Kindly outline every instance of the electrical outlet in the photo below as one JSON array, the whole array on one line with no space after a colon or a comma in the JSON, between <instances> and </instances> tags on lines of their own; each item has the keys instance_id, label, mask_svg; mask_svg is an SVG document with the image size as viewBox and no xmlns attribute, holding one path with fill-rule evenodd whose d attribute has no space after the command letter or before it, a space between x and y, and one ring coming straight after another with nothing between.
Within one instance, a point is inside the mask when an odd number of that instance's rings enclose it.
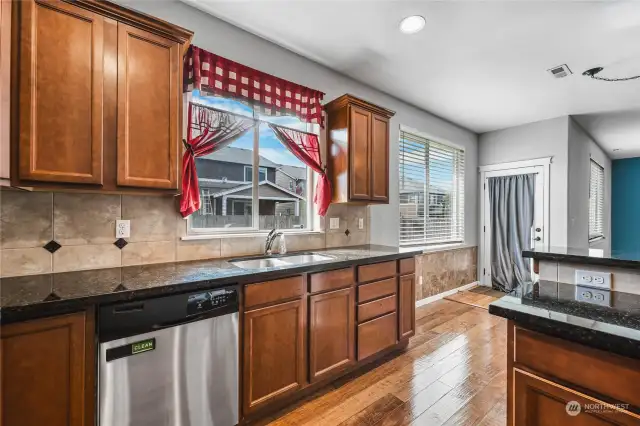
<instances>
[{"instance_id":1,"label":"electrical outlet","mask_svg":"<svg viewBox=\"0 0 640 426\"><path fill-rule=\"evenodd\" d=\"M334 217L330 218L330 229L339 229L340 227L340 218L332 218Z\"/></svg>"},{"instance_id":2,"label":"electrical outlet","mask_svg":"<svg viewBox=\"0 0 640 426\"><path fill-rule=\"evenodd\" d=\"M130 236L130 220L117 220L116 223L116 238L129 238Z\"/></svg>"},{"instance_id":3,"label":"electrical outlet","mask_svg":"<svg viewBox=\"0 0 640 426\"><path fill-rule=\"evenodd\" d=\"M598 288L611 289L611 273L587 271L581 270L575 270L575 284Z\"/></svg>"},{"instance_id":4,"label":"electrical outlet","mask_svg":"<svg viewBox=\"0 0 640 426\"><path fill-rule=\"evenodd\" d=\"M360 229L364 229L364 220L363 218L359 218L358 221L358 228Z\"/></svg>"},{"instance_id":5,"label":"electrical outlet","mask_svg":"<svg viewBox=\"0 0 640 426\"><path fill-rule=\"evenodd\" d=\"M577 285L575 293L575 300L577 301L590 303L603 306L611 306L611 296L609 290L599 289Z\"/></svg>"}]
</instances>

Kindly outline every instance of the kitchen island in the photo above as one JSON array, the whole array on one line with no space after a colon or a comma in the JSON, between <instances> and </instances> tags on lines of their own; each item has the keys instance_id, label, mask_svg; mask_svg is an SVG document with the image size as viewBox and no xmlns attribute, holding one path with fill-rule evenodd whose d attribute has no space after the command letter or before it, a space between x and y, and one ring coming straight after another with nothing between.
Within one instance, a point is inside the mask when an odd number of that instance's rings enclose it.
<instances>
[{"instance_id":1,"label":"kitchen island","mask_svg":"<svg viewBox=\"0 0 640 426\"><path fill-rule=\"evenodd\" d=\"M548 425L640 425L640 295L580 286L572 284L544 280L518 288L489 306L489 313L508 319L507 359L508 379L507 401L509 426Z\"/></svg>"}]
</instances>

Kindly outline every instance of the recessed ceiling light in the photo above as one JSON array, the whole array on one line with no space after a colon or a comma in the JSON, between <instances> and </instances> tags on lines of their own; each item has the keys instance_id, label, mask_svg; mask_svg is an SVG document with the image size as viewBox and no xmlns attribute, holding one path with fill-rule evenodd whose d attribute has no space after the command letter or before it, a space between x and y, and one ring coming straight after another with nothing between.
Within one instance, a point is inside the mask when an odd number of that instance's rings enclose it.
<instances>
[{"instance_id":1,"label":"recessed ceiling light","mask_svg":"<svg viewBox=\"0 0 640 426\"><path fill-rule=\"evenodd\" d=\"M424 28L426 21L424 17L419 15L413 15L405 18L401 21L400 26L400 31L406 34L413 34L418 32Z\"/></svg>"}]
</instances>

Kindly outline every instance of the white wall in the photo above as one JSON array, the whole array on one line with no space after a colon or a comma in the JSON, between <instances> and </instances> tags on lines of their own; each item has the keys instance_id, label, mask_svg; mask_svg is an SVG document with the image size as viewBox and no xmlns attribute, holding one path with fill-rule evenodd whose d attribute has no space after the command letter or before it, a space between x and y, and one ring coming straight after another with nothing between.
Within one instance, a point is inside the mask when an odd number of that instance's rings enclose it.
<instances>
[{"instance_id":1,"label":"white wall","mask_svg":"<svg viewBox=\"0 0 640 426\"><path fill-rule=\"evenodd\" d=\"M547 157L553 157L550 174L550 245L562 247L567 246L568 188L568 154L567 139L569 118L565 116L558 118L486 133L479 135L479 157L478 162L480 166Z\"/></svg>"},{"instance_id":2,"label":"white wall","mask_svg":"<svg viewBox=\"0 0 640 426\"><path fill-rule=\"evenodd\" d=\"M193 44L232 60L291 81L325 92L325 101L329 101L345 93L350 93L397 112L391 122L390 143L390 205L370 207L371 244L397 245L399 222L398 191L398 148L399 128L401 124L414 128L444 141L449 141L466 149L467 170L465 186L465 244L477 245L477 135L473 133L367 86L232 25L175 0L152 1L142 0L119 0L122 4L192 30L195 34Z\"/></svg>"},{"instance_id":3,"label":"white wall","mask_svg":"<svg viewBox=\"0 0 640 426\"><path fill-rule=\"evenodd\" d=\"M611 251L611 160L592 138L574 119L570 118L569 123L568 146L569 158L568 177L569 189L568 198L569 202L568 215L568 247L583 248L592 248L603 249L607 256ZM605 239L589 244L588 237L589 202L590 164L591 158L604 168L605 178L605 198L604 233Z\"/></svg>"}]
</instances>

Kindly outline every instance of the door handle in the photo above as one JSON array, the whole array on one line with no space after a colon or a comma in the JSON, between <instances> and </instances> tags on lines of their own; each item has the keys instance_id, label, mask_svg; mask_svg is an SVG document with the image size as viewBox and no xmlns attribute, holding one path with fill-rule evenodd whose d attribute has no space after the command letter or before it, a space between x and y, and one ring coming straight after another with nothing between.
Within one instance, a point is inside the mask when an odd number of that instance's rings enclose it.
<instances>
[{"instance_id":1,"label":"door handle","mask_svg":"<svg viewBox=\"0 0 640 426\"><path fill-rule=\"evenodd\" d=\"M537 237L536 236L535 241L541 241L541 237Z\"/></svg>"},{"instance_id":2,"label":"door handle","mask_svg":"<svg viewBox=\"0 0 640 426\"><path fill-rule=\"evenodd\" d=\"M535 231L537 232L541 232L541 228L536 228Z\"/></svg>"}]
</instances>

